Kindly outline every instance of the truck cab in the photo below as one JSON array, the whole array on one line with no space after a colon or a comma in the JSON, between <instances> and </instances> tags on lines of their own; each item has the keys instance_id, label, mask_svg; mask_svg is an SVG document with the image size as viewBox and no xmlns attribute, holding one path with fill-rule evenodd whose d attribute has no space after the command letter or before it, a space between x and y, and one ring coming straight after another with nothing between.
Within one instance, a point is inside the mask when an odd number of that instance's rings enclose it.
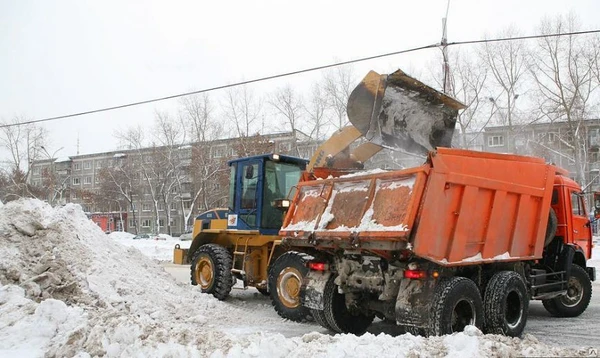
<instances>
[{"instance_id":1,"label":"truck cab","mask_svg":"<svg viewBox=\"0 0 600 358\"><path fill-rule=\"evenodd\" d=\"M561 241L563 244L572 245L575 250L573 261L583 267L586 267L585 262L591 258L592 244L592 232L590 219L585 204L584 196L581 192L581 187L573 180L563 175L556 175L554 183L551 205L556 214L557 224L555 239Z\"/></svg>"}]
</instances>

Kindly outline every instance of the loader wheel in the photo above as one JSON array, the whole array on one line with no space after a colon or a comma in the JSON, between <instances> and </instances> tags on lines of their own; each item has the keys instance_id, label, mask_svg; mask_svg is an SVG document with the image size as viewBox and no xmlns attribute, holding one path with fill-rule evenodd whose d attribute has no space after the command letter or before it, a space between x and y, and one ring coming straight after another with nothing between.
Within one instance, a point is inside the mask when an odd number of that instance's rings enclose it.
<instances>
[{"instance_id":1,"label":"loader wheel","mask_svg":"<svg viewBox=\"0 0 600 358\"><path fill-rule=\"evenodd\" d=\"M555 236L557 229L558 222L556 213L555 213L554 209L551 208L549 214L549 215L546 232L545 236L544 247L547 247L553 240Z\"/></svg>"},{"instance_id":2,"label":"loader wheel","mask_svg":"<svg viewBox=\"0 0 600 358\"><path fill-rule=\"evenodd\" d=\"M441 279L436 286L432 300L432 313L429 326L428 335L443 335L463 331L467 325L473 325L481 329L483 325L483 307L480 293L478 288L472 280L462 277L451 277Z\"/></svg>"},{"instance_id":3,"label":"loader wheel","mask_svg":"<svg viewBox=\"0 0 600 358\"><path fill-rule=\"evenodd\" d=\"M230 293L233 283L231 271L232 267L232 259L230 254L224 247L214 244L205 244L196 251L193 257L191 267L191 281L192 285L199 285L203 293L209 293L220 300L224 300Z\"/></svg>"},{"instance_id":4,"label":"loader wheel","mask_svg":"<svg viewBox=\"0 0 600 358\"><path fill-rule=\"evenodd\" d=\"M309 272L306 264L308 260L308 255L297 252L291 251L283 254L273 263L269 271L269 278L268 283L272 304L278 314L282 317L296 322L300 322L309 318L310 312L308 308L302 306L300 296L300 290L304 276Z\"/></svg>"},{"instance_id":5,"label":"loader wheel","mask_svg":"<svg viewBox=\"0 0 600 358\"><path fill-rule=\"evenodd\" d=\"M567 294L548 300L543 300L543 304L548 312L557 317L574 317L578 316L586 310L591 300L592 286L590 278L584 268L574 263L571 268L571 276L569 279L567 286Z\"/></svg>"},{"instance_id":6,"label":"loader wheel","mask_svg":"<svg viewBox=\"0 0 600 358\"><path fill-rule=\"evenodd\" d=\"M523 278L517 273L513 271L503 271L494 275L489 282L486 288L484 296L485 333L497 334L501 334L513 337L519 337L524 330L528 315L529 303L529 299Z\"/></svg>"},{"instance_id":7,"label":"loader wheel","mask_svg":"<svg viewBox=\"0 0 600 358\"><path fill-rule=\"evenodd\" d=\"M374 314L367 315L363 313L350 311L346 305L345 294L338 293L338 287L334 282L335 277L331 276L325 286L323 295L324 305L324 315L330 329L335 332L340 333L351 333L357 335L363 335L366 331L373 321L375 316Z\"/></svg>"}]
</instances>

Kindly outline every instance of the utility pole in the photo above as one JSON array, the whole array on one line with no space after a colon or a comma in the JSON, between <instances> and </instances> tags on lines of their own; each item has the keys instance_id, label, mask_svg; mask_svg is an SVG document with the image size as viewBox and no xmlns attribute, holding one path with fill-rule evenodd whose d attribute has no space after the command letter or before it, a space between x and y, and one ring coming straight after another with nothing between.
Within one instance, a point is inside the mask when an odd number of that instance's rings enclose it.
<instances>
[{"instance_id":1,"label":"utility pole","mask_svg":"<svg viewBox=\"0 0 600 358\"><path fill-rule=\"evenodd\" d=\"M446 14L444 18L442 18L442 36L441 43L443 59L443 91L446 95L452 92L450 77L450 73L447 49L448 42L447 41L447 22L450 0L448 0L447 5Z\"/></svg>"}]
</instances>

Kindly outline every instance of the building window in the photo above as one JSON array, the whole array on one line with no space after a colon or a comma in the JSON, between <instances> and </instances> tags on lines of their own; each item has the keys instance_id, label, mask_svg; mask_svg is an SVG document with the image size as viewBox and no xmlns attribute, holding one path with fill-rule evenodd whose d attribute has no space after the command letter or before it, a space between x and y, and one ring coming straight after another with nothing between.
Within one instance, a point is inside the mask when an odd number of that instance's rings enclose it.
<instances>
[{"instance_id":1,"label":"building window","mask_svg":"<svg viewBox=\"0 0 600 358\"><path fill-rule=\"evenodd\" d=\"M91 169L91 163L90 161L86 161L85 163L84 161L84 169Z\"/></svg>"},{"instance_id":2,"label":"building window","mask_svg":"<svg viewBox=\"0 0 600 358\"><path fill-rule=\"evenodd\" d=\"M100 176L97 175L95 178L95 183L99 183L100 181Z\"/></svg>"},{"instance_id":3,"label":"building window","mask_svg":"<svg viewBox=\"0 0 600 358\"><path fill-rule=\"evenodd\" d=\"M96 168L102 168L102 163L101 161L97 161L96 164Z\"/></svg>"},{"instance_id":4,"label":"building window","mask_svg":"<svg viewBox=\"0 0 600 358\"><path fill-rule=\"evenodd\" d=\"M489 147L493 147L504 146L504 140L503 136L492 136L488 137L488 145Z\"/></svg>"},{"instance_id":5,"label":"building window","mask_svg":"<svg viewBox=\"0 0 600 358\"><path fill-rule=\"evenodd\" d=\"M551 143L555 142L557 138L556 137L556 133L552 132L549 132L548 135L548 142Z\"/></svg>"},{"instance_id":6,"label":"building window","mask_svg":"<svg viewBox=\"0 0 600 358\"><path fill-rule=\"evenodd\" d=\"M164 204L162 203L158 203L158 210L160 211L164 211Z\"/></svg>"},{"instance_id":7,"label":"building window","mask_svg":"<svg viewBox=\"0 0 600 358\"><path fill-rule=\"evenodd\" d=\"M143 203L142 206L142 211L150 211L151 209L151 205L147 203Z\"/></svg>"},{"instance_id":8,"label":"building window","mask_svg":"<svg viewBox=\"0 0 600 358\"><path fill-rule=\"evenodd\" d=\"M176 211L177 209L177 204L175 203L171 203L170 206L170 210L172 211Z\"/></svg>"},{"instance_id":9,"label":"building window","mask_svg":"<svg viewBox=\"0 0 600 358\"><path fill-rule=\"evenodd\" d=\"M186 201L182 204L184 204L184 208L186 209L190 209L191 207L191 201Z\"/></svg>"},{"instance_id":10,"label":"building window","mask_svg":"<svg viewBox=\"0 0 600 358\"><path fill-rule=\"evenodd\" d=\"M146 228L151 226L151 220L149 219L146 219L142 220L142 222L141 226L143 227L147 227Z\"/></svg>"},{"instance_id":11,"label":"building window","mask_svg":"<svg viewBox=\"0 0 600 358\"><path fill-rule=\"evenodd\" d=\"M174 218L170 218L169 226L173 227L176 226L176 220Z\"/></svg>"},{"instance_id":12,"label":"building window","mask_svg":"<svg viewBox=\"0 0 600 358\"><path fill-rule=\"evenodd\" d=\"M213 150L213 158L218 158L225 157L227 152L227 148L224 146L220 146L218 147L214 147Z\"/></svg>"},{"instance_id":13,"label":"building window","mask_svg":"<svg viewBox=\"0 0 600 358\"><path fill-rule=\"evenodd\" d=\"M33 170L33 174L35 175L39 175L40 173L40 167L35 167Z\"/></svg>"},{"instance_id":14,"label":"building window","mask_svg":"<svg viewBox=\"0 0 600 358\"><path fill-rule=\"evenodd\" d=\"M92 179L91 176L88 176L84 177L83 185L84 184L90 184L92 183Z\"/></svg>"},{"instance_id":15,"label":"building window","mask_svg":"<svg viewBox=\"0 0 600 358\"><path fill-rule=\"evenodd\" d=\"M279 150L282 152L289 152L291 149L291 143L287 142L282 142L284 143L279 143Z\"/></svg>"},{"instance_id":16,"label":"building window","mask_svg":"<svg viewBox=\"0 0 600 358\"><path fill-rule=\"evenodd\" d=\"M81 170L81 164L79 163L73 163L73 170Z\"/></svg>"},{"instance_id":17,"label":"building window","mask_svg":"<svg viewBox=\"0 0 600 358\"><path fill-rule=\"evenodd\" d=\"M165 220L163 219L159 219L159 226L164 227L162 226L166 226L164 224Z\"/></svg>"},{"instance_id":18,"label":"building window","mask_svg":"<svg viewBox=\"0 0 600 358\"><path fill-rule=\"evenodd\" d=\"M80 185L80 178L73 178L73 185Z\"/></svg>"},{"instance_id":19,"label":"building window","mask_svg":"<svg viewBox=\"0 0 600 358\"><path fill-rule=\"evenodd\" d=\"M129 228L133 228L136 227L136 224L134 219L129 219Z\"/></svg>"}]
</instances>

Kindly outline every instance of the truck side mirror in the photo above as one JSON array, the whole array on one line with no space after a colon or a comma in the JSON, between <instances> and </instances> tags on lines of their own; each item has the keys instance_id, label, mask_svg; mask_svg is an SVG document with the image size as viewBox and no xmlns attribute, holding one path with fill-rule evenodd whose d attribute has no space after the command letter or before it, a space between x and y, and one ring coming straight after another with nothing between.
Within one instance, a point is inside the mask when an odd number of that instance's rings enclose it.
<instances>
[{"instance_id":1,"label":"truck side mirror","mask_svg":"<svg viewBox=\"0 0 600 358\"><path fill-rule=\"evenodd\" d=\"M250 165L246 167L245 174L245 179L253 179L254 175L254 166L252 165Z\"/></svg>"}]
</instances>

